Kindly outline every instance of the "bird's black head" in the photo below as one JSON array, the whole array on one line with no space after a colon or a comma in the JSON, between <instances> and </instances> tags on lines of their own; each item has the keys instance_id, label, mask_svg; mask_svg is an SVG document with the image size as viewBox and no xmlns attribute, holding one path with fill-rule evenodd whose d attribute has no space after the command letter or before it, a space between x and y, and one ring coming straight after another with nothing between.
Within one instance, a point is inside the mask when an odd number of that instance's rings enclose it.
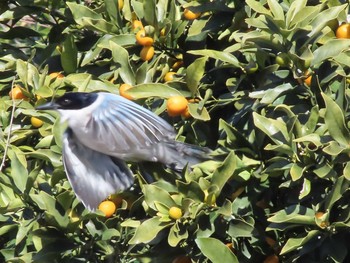
<instances>
[{"instance_id":1,"label":"bird's black head","mask_svg":"<svg viewBox=\"0 0 350 263\"><path fill-rule=\"evenodd\" d=\"M76 92L69 92L58 98L54 101L39 106L35 109L42 110L76 110L84 108L90 105L97 99L98 95L98 94L94 93Z\"/></svg>"}]
</instances>

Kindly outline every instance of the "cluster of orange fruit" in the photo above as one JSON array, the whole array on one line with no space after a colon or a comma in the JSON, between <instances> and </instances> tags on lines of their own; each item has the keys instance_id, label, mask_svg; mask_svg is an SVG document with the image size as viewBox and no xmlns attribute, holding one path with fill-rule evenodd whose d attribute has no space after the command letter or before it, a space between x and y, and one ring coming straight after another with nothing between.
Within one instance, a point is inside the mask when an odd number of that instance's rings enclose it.
<instances>
[{"instance_id":1,"label":"cluster of orange fruit","mask_svg":"<svg viewBox=\"0 0 350 263\"><path fill-rule=\"evenodd\" d=\"M146 30L143 26L142 22L139 20L134 20L132 23L132 27L134 31L135 33L136 31L136 41L139 45L143 46L140 53L140 58L144 61L148 61L152 59L154 55L154 48L153 46L154 40L149 34L148 29L146 32Z\"/></svg>"}]
</instances>

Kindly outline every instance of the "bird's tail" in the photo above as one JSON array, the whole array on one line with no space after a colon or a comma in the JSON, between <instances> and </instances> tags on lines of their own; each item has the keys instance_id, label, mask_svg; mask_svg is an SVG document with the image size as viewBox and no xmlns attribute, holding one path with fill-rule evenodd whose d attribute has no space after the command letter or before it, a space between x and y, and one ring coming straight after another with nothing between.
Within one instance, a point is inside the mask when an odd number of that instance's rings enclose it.
<instances>
[{"instance_id":1,"label":"bird's tail","mask_svg":"<svg viewBox=\"0 0 350 263\"><path fill-rule=\"evenodd\" d=\"M161 154L160 157L161 162L162 162L172 169L179 171L183 170L183 169L187 164L189 167L204 161L211 159L210 155L213 151L207 148L176 141L174 142L166 142L161 144L162 149L159 149Z\"/></svg>"}]
</instances>

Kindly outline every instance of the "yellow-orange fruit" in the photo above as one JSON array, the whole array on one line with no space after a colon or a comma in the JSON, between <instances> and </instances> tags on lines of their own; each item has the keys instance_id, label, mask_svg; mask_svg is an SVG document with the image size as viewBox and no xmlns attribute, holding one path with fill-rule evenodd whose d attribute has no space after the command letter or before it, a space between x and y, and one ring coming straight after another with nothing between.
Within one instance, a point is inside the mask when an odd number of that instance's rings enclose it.
<instances>
[{"instance_id":1,"label":"yellow-orange fruit","mask_svg":"<svg viewBox=\"0 0 350 263\"><path fill-rule=\"evenodd\" d=\"M124 0L118 0L118 9L121 10L123 8L124 4Z\"/></svg>"},{"instance_id":2,"label":"yellow-orange fruit","mask_svg":"<svg viewBox=\"0 0 350 263\"><path fill-rule=\"evenodd\" d=\"M143 25L141 21L139 20L133 20L132 24L132 28L135 33L137 30L139 30L143 29Z\"/></svg>"},{"instance_id":3,"label":"yellow-orange fruit","mask_svg":"<svg viewBox=\"0 0 350 263\"><path fill-rule=\"evenodd\" d=\"M27 98L23 93L21 87L19 85L15 85L9 93L9 97L12 99L27 99Z\"/></svg>"},{"instance_id":4,"label":"yellow-orange fruit","mask_svg":"<svg viewBox=\"0 0 350 263\"><path fill-rule=\"evenodd\" d=\"M59 79L64 78L64 75L62 73L58 72L53 72L49 74L50 79L51 78L55 78Z\"/></svg>"},{"instance_id":5,"label":"yellow-orange fruit","mask_svg":"<svg viewBox=\"0 0 350 263\"><path fill-rule=\"evenodd\" d=\"M185 19L189 20L193 20L198 18L201 14L202 13L195 13L188 9L185 9L183 14L184 14Z\"/></svg>"},{"instance_id":6,"label":"yellow-orange fruit","mask_svg":"<svg viewBox=\"0 0 350 263\"><path fill-rule=\"evenodd\" d=\"M174 78L174 74L175 76L176 72L167 72L164 77L164 81L167 82L172 81Z\"/></svg>"},{"instance_id":7,"label":"yellow-orange fruit","mask_svg":"<svg viewBox=\"0 0 350 263\"><path fill-rule=\"evenodd\" d=\"M304 82L307 86L311 86L312 79L312 75L309 75L305 80L304 78Z\"/></svg>"},{"instance_id":8,"label":"yellow-orange fruit","mask_svg":"<svg viewBox=\"0 0 350 263\"><path fill-rule=\"evenodd\" d=\"M31 117L31 122L32 126L36 128L40 128L43 124L43 121L36 117Z\"/></svg>"},{"instance_id":9,"label":"yellow-orange fruit","mask_svg":"<svg viewBox=\"0 0 350 263\"><path fill-rule=\"evenodd\" d=\"M184 113L186 110L188 106L188 102L186 98L182 96L172 96L174 97L170 97L167 101L167 111L170 117L171 116L178 116Z\"/></svg>"},{"instance_id":10,"label":"yellow-orange fruit","mask_svg":"<svg viewBox=\"0 0 350 263\"><path fill-rule=\"evenodd\" d=\"M131 100L134 98L129 94L127 92L131 87L132 89L132 86L128 84L124 83L125 84L120 85L119 90L119 95L127 99Z\"/></svg>"},{"instance_id":11,"label":"yellow-orange fruit","mask_svg":"<svg viewBox=\"0 0 350 263\"><path fill-rule=\"evenodd\" d=\"M181 218L182 216L182 212L180 208L173 206L175 207L171 207L169 210L169 217L176 220Z\"/></svg>"},{"instance_id":12,"label":"yellow-orange fruit","mask_svg":"<svg viewBox=\"0 0 350 263\"><path fill-rule=\"evenodd\" d=\"M350 39L350 24L348 23L344 24L343 24L338 27L336 31L336 36L337 38L341 38Z\"/></svg>"},{"instance_id":13,"label":"yellow-orange fruit","mask_svg":"<svg viewBox=\"0 0 350 263\"><path fill-rule=\"evenodd\" d=\"M111 217L115 212L116 210L116 206L113 201L107 200L106 201L102 201L99 206L98 209L104 213L107 218Z\"/></svg>"},{"instance_id":14,"label":"yellow-orange fruit","mask_svg":"<svg viewBox=\"0 0 350 263\"><path fill-rule=\"evenodd\" d=\"M151 46L154 42L153 38L152 38L148 36L146 36L146 33L144 29L139 30L136 34L136 41L139 45L146 46Z\"/></svg>"},{"instance_id":15,"label":"yellow-orange fruit","mask_svg":"<svg viewBox=\"0 0 350 263\"><path fill-rule=\"evenodd\" d=\"M152 59L154 55L154 47L152 46L144 46L141 51L140 54L140 58L144 61L148 61Z\"/></svg>"}]
</instances>

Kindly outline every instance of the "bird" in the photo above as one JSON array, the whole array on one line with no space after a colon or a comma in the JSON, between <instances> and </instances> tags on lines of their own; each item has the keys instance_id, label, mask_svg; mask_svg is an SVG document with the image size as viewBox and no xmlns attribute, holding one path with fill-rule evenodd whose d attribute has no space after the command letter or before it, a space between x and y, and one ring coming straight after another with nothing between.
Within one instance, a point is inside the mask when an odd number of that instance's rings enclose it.
<instances>
[{"instance_id":1,"label":"bird","mask_svg":"<svg viewBox=\"0 0 350 263\"><path fill-rule=\"evenodd\" d=\"M175 171L179 171L208 159L212 151L208 148L185 143L175 140L176 134L174 128L165 120L151 111L134 102L116 94L105 92L66 92L64 95L37 107L36 110L54 110L59 112L61 119L61 123L66 123L67 127L62 136L62 159L65 171L72 188L78 198L88 210L95 211L100 203L111 194L128 189L134 182L133 174L127 163L132 162L136 163L145 161L161 163Z\"/></svg>"}]
</instances>

